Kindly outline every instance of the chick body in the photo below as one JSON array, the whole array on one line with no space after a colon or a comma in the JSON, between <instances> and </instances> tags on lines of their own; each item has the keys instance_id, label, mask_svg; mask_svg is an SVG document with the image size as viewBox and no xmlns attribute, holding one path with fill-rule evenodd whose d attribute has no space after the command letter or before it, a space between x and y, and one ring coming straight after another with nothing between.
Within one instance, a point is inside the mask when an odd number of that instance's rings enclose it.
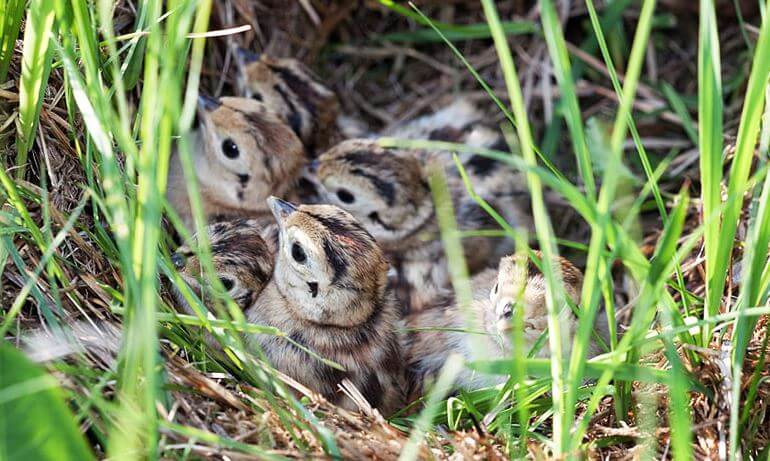
<instances>
[{"instance_id":1,"label":"chick body","mask_svg":"<svg viewBox=\"0 0 770 461\"><path fill-rule=\"evenodd\" d=\"M467 329L468 325L457 304L438 305L406 317L406 328L419 330L409 333L404 342L404 352L408 364L411 395L421 395L424 384L437 374L450 354L456 352L469 361L481 359L490 360L505 358L512 352L511 335L512 323L515 309L520 309L524 325L523 335L525 348L523 354L528 354L548 328L548 317L545 296L545 281L543 273L528 259L512 255L502 258L497 271L490 269L483 271L472 279L473 297L471 312L481 329L481 334L474 350L470 333L437 330L442 329ZM560 258L553 263L560 268L565 294L572 303L578 303L582 286L582 273L566 259ZM497 376L479 375L465 368L456 381L456 387L472 390L502 382L502 378ZM576 332L577 319L569 306L565 304L560 311L560 325L566 329L561 334L571 340ZM608 333L606 318L603 312L598 312L595 322L595 331L603 341L607 341ZM588 352L588 359L601 353L602 349L596 340L592 339ZM544 358L551 356L547 340L535 356Z\"/></svg>"},{"instance_id":2,"label":"chick body","mask_svg":"<svg viewBox=\"0 0 770 461\"><path fill-rule=\"evenodd\" d=\"M319 189L322 200L344 208L354 215L377 240L386 252L398 274L400 298L408 303L408 311L417 311L430 304L449 283L449 272L440 237L433 201L427 180L430 168L443 166L431 160L428 167L422 162L431 154L420 154L410 150L382 148L374 139L345 140L319 157L318 172ZM498 173L491 173L480 185L494 182L497 186L481 196L514 227L530 228L529 216L525 211L526 195L520 194L515 183L507 183L497 175L506 175L501 168ZM465 231L500 228L498 224L469 196L460 177L456 173L446 176L458 226ZM469 270L474 274L513 249L510 239L473 236L463 240Z\"/></svg>"},{"instance_id":3,"label":"chick body","mask_svg":"<svg viewBox=\"0 0 770 461\"><path fill-rule=\"evenodd\" d=\"M283 338L265 335L252 335L249 340L262 349L274 367L344 407L355 409L354 403L338 390L338 386L345 379L351 380L373 406L388 414L398 408L404 397L404 374L397 323L400 318L400 309L387 283L388 263L372 236L347 212L330 205L295 205L271 198L271 206L280 229L280 242L273 277L255 303L247 311L248 321L278 327L291 339L342 366L343 372L319 361Z\"/></svg>"},{"instance_id":4,"label":"chick body","mask_svg":"<svg viewBox=\"0 0 770 461\"><path fill-rule=\"evenodd\" d=\"M211 259L215 273L238 307L244 310L252 305L268 283L273 269L274 252L262 238L258 220L235 219L214 223L205 228L211 248ZM108 320L90 321L68 321L66 330L51 332L43 330L28 332L24 335L24 350L36 361L50 361L78 353L87 353L99 358L106 366L113 367L120 349L123 335L122 325ZM202 266L195 248L197 237L182 245L170 257L180 276L209 312L215 312L211 284L202 270ZM197 315L176 285L169 284L177 308L185 314ZM204 338L209 347L217 351L221 351L219 344L212 335L205 333Z\"/></svg>"},{"instance_id":5,"label":"chick body","mask_svg":"<svg viewBox=\"0 0 770 461\"><path fill-rule=\"evenodd\" d=\"M277 58L264 53L254 53L240 47L236 52L236 62L238 66L237 90L241 96L258 100L268 106L290 126L305 145L308 156L314 157L325 149L343 139L343 134L340 127L344 119L340 117L340 103L334 91L323 83L315 74L298 60L291 58Z\"/></svg>"},{"instance_id":6,"label":"chick body","mask_svg":"<svg viewBox=\"0 0 770 461\"><path fill-rule=\"evenodd\" d=\"M238 306L244 311L252 305L270 280L273 271L275 250L263 237L264 231L259 220L239 218L210 224L206 228L207 236L211 251L213 268L222 285ZM207 302L207 294L210 284L205 278L201 261L194 247L198 239L192 242L188 242L180 246L171 257L172 261L181 277L205 305ZM196 314L175 286L173 292L180 307L188 314Z\"/></svg>"}]
</instances>

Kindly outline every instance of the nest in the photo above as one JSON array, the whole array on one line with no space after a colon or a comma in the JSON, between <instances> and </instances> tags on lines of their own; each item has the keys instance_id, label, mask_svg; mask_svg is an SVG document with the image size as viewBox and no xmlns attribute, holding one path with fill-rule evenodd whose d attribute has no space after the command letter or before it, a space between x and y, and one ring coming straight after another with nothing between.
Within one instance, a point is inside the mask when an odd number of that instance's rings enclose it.
<instances>
[{"instance_id":1,"label":"nest","mask_svg":"<svg viewBox=\"0 0 770 461\"><path fill-rule=\"evenodd\" d=\"M366 123L373 130L386 130L405 120L441 107L461 92L478 101L493 121L503 122L503 116L444 44L401 42L392 34L416 30L418 26L373 1L277 0L228 0L214 3L209 29L223 29L244 24L252 27L248 32L208 40L201 85L212 96L232 94L235 80L233 45L303 60L340 94L343 112ZM285 402L268 399L262 390L240 383L224 371L204 371L189 354L163 341L167 381L173 385L171 405L162 409L162 418L289 457L324 456L325 450L315 435L306 431L292 434L275 410L275 404L298 419L304 418ZM667 109L666 99L650 85L664 80L682 94L696 94L697 23L682 2L670 0L664 4L664 16L679 23L651 45L635 105L639 133L653 155L677 147L681 150L660 182L663 193L676 193L687 180L695 196L698 185L698 151L683 132L683 120ZM48 198L47 208L57 233L83 198L87 173L70 137L84 138L84 126L78 118L69 120L63 95L63 70L54 68L48 81L35 142L23 173L10 169L20 187ZM118 322L110 312L110 288L121 287L121 275L100 246L78 230L100 225L87 205L55 254L69 283L65 292L59 291L62 321L71 322L85 318L105 322ZM366 407L359 413L346 412L304 389L306 405L335 439L344 459L397 459L409 436ZM710 348L697 352L702 360L691 367L709 393L691 393L695 453L702 458L718 458L725 436L729 406L724 399L747 397L725 395L725 369L721 344L715 341ZM545 43L540 37L530 34L510 39L535 136L539 140L555 115L554 102L559 97ZM612 399L606 397L593 417L587 437L592 458L631 459L644 449L635 443L644 436L632 416L625 422L615 420ZM503 459L505 442L476 430L450 432L437 430L418 449L422 458ZM592 117L600 128L614 113L617 102L602 61L573 48L585 70L576 86L586 118ZM765 423L757 429L755 446L769 446L770 422L765 414L770 392L767 366L763 361L770 321L762 317L755 328L744 366L744 390L756 369L763 379L749 413ZM0 82L0 149L5 165L14 165L21 49L19 40L7 83ZM36 267L42 255L38 248L19 238L12 241L24 267L9 260L0 280L0 305L10 306L26 282L28 268ZM483 39L457 42L460 51L504 101L507 94L492 41ZM188 447L198 456L220 459L246 459L260 455L197 441L179 432L164 428L162 450L169 456ZM447 23L470 24L485 22L478 1L420 1L424 14ZM746 66L743 37L736 17L719 14L723 72L729 74ZM46 278L42 277L16 319L15 332L46 327L40 305L56 306L56 298ZM588 226L558 196L546 196L558 236L585 243L590 235ZM635 394L650 394L656 403L657 456L670 457L666 388L635 385ZM585 13L583 2L559 1L558 7L569 43L579 44L585 37ZM685 284L695 295L704 295L705 273L702 250L696 249L683 265ZM549 156L574 181L578 174L569 141L563 136L550 146ZM498 5L501 18L539 20L538 8L523 0L512 0ZM650 255L663 227L656 213L648 213L639 221L639 233ZM114 11L117 34L131 32L136 8L130 1L118 1ZM728 140L736 131L742 102L738 98L725 106L725 129ZM620 267L616 272L618 306L632 299ZM57 372L64 385L75 393L89 393L84 383ZM43 208L38 201L26 200L27 208L38 225L43 223ZM542 459L552 456L544 445L532 441L529 456ZM693 230L703 219L695 202L688 216L688 229ZM93 356L82 358L89 367L107 369L109 360ZM737 281L731 277L725 299L729 303ZM633 25L636 11L628 10L623 20ZM107 385L104 396L111 399L114 389ZM94 416L88 424L107 424ZM662 356L657 363L662 369L668 366ZM745 216L738 237L745 235ZM629 149L629 164L635 162Z\"/></svg>"}]
</instances>

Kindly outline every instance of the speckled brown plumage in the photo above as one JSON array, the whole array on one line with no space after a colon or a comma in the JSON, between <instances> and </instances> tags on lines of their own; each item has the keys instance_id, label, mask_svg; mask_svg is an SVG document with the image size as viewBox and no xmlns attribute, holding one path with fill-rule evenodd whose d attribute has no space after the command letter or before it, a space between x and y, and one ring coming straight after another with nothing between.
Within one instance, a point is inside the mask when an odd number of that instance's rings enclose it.
<instances>
[{"instance_id":1,"label":"speckled brown plumage","mask_svg":"<svg viewBox=\"0 0 770 461\"><path fill-rule=\"evenodd\" d=\"M487 269L472 277L473 297L468 318L462 311L459 305L450 298L449 302L438 303L406 317L404 322L408 332L404 335L403 348L407 366L407 374L409 386L409 401L424 394L424 387L437 376L450 354L455 353L463 356L466 360L499 358L505 355L504 342L496 330L496 316L489 298L491 288L497 280L497 270ZM465 389L473 389L494 384L498 381L493 376L476 374L465 368L455 381L456 386ZM481 356L475 356L471 341L471 335L476 339ZM445 329L464 329L475 333L449 331Z\"/></svg>"},{"instance_id":2,"label":"speckled brown plumage","mask_svg":"<svg viewBox=\"0 0 770 461\"><path fill-rule=\"evenodd\" d=\"M190 142L190 152L207 221L213 221L236 217L247 217L262 218L267 224L271 221L265 203L266 198L271 194L283 196L291 192L306 161L302 143L292 130L263 104L250 99L230 97L224 97L217 100L210 100L199 109L199 126ZM192 215L179 152L175 152L171 158L167 196L171 204L189 230L193 228Z\"/></svg>"},{"instance_id":3,"label":"speckled brown plumage","mask_svg":"<svg viewBox=\"0 0 770 461\"><path fill-rule=\"evenodd\" d=\"M242 96L261 101L281 116L300 138L306 147L308 155L312 156L342 139L337 124L340 106L336 94L322 83L310 70L295 59L288 58L280 59L264 54L257 54L239 49L236 60L239 69L238 80L238 91Z\"/></svg>"},{"instance_id":4,"label":"speckled brown plumage","mask_svg":"<svg viewBox=\"0 0 770 461\"><path fill-rule=\"evenodd\" d=\"M527 346L531 347L548 327L548 315L546 303L546 283L544 274L529 257L521 255L512 255L501 259L498 270L498 280L491 292L491 301L495 310L497 321L497 329L507 337L510 330L514 309L522 309L522 316L524 323L524 338ZM561 257L552 263L554 269L561 274L565 294L573 304L579 303L583 277L581 271L565 258ZM569 306L561 306L561 325L568 330L561 333L566 337L571 337L576 326L576 318ZM549 356L548 346L544 345L537 356L545 357ZM542 258L541 252L534 252L538 258Z\"/></svg>"},{"instance_id":5,"label":"speckled brown plumage","mask_svg":"<svg viewBox=\"0 0 770 461\"><path fill-rule=\"evenodd\" d=\"M544 276L533 261L525 256L512 255L501 258L498 270L487 269L472 278L473 296L470 315L476 324L469 324L457 304L436 305L406 317L406 326L411 329L428 329L424 331L413 331L404 337L404 352L408 365L411 396L420 395L424 384L438 373L449 355L456 352L468 360L504 358L510 354L512 345L510 339L514 309L521 309L524 326L523 336L527 354L548 327ZM578 303L582 284L582 272L564 257L553 263L560 268L566 296L574 303ZM497 383L498 379L493 376L475 374L465 369L456 381L458 387L473 389ZM574 335L578 321L569 306L562 306L560 318L567 331L561 332L566 338ZM607 335L606 317L600 312L596 317L595 330L604 339ZM449 328L474 330L474 326L478 333L466 333L435 330ZM602 351L593 340L589 349L589 357L596 355ZM550 356L547 341L537 355L542 358ZM539 259L543 255L535 252ZM477 340L475 350L472 343Z\"/></svg>"},{"instance_id":6,"label":"speckled brown plumage","mask_svg":"<svg viewBox=\"0 0 770 461\"><path fill-rule=\"evenodd\" d=\"M396 409L403 397L404 390L399 333L396 327L400 309L388 288L387 277L388 264L374 239L349 213L331 205L303 205L297 206L272 198L271 205L280 229L280 243L273 278L246 315L251 322L275 326L283 331L294 341L341 365L345 371L336 369L317 360L283 338L264 335L253 335L250 341L261 348L276 368L322 394L327 398L349 408L355 405L337 389L341 381L346 378L355 384L371 404L387 414Z\"/></svg>"},{"instance_id":7,"label":"speckled brown plumage","mask_svg":"<svg viewBox=\"0 0 770 461\"><path fill-rule=\"evenodd\" d=\"M206 229L211 251L213 269L228 293L243 311L253 304L272 276L274 257L274 251L262 237L264 230L260 225L259 221L246 219L236 219L210 224ZM206 289L210 283L204 277L202 265L194 246L198 244L197 239L179 247L172 256L172 260L178 272L204 304L208 303ZM178 303L187 313L194 314L179 291L174 290Z\"/></svg>"},{"instance_id":8,"label":"speckled brown plumage","mask_svg":"<svg viewBox=\"0 0 770 461\"><path fill-rule=\"evenodd\" d=\"M439 235L432 195L428 185L428 172L423 162L431 155L402 149L385 149L374 140L357 139L342 142L319 157L318 178L320 194L323 200L344 208L353 214L382 245L398 273L400 292L411 310L419 310L430 303L449 282L449 274ZM530 228L530 220L525 211L529 198L518 190L524 186L499 166L497 172L489 172L480 185L495 182L495 186L477 192L514 227ZM448 180L457 222L462 230L496 229L500 226L468 195L458 174L447 169ZM500 257L512 249L512 242L507 239L482 237L463 238L469 270L475 272L491 265ZM440 162L427 160L434 167L442 167Z\"/></svg>"}]
</instances>

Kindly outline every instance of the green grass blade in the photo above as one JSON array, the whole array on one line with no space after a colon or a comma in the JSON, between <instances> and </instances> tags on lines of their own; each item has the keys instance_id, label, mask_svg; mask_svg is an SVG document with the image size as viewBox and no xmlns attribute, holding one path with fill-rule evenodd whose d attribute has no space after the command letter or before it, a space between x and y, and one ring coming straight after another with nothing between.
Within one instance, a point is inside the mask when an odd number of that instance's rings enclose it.
<instances>
[{"instance_id":1,"label":"green grass blade","mask_svg":"<svg viewBox=\"0 0 770 461\"><path fill-rule=\"evenodd\" d=\"M24 12L25 0L0 0L0 83L5 82L7 77L9 68L14 52L15 43L19 33Z\"/></svg>"},{"instance_id":2,"label":"green grass blade","mask_svg":"<svg viewBox=\"0 0 770 461\"><path fill-rule=\"evenodd\" d=\"M131 422L132 431L113 431L110 438L110 454L124 456L128 453L143 452L151 458L156 456L158 417L156 406L161 397L160 382L156 367L158 345L156 319L158 307L158 286L157 267L163 197L165 193L173 131L177 126L180 114L184 71L189 45L186 35L191 29L195 15L201 10L205 16L203 23L207 23L210 1L195 4L171 2L167 6L172 13L161 24L162 2L147 2L146 7L150 26L144 62L144 81L140 107L139 129L141 146L136 162L137 182L137 212L132 224L133 244L131 252L132 268L137 284L128 287L126 294L127 312L123 346L121 353L123 366L120 371L121 419L126 427ZM104 1L101 8L107 8L110 4Z\"/></svg>"},{"instance_id":3,"label":"green grass blade","mask_svg":"<svg viewBox=\"0 0 770 461\"><path fill-rule=\"evenodd\" d=\"M578 100L576 95L575 84L572 78L572 70L561 26L553 4L551 0L540 0L541 18L543 25L543 31L561 93L564 116L571 135L571 139L587 195L591 198L595 197L595 191L596 187L593 175L593 169L587 144Z\"/></svg>"},{"instance_id":4,"label":"green grass blade","mask_svg":"<svg viewBox=\"0 0 770 461\"><path fill-rule=\"evenodd\" d=\"M611 227L611 205L614 199L619 177L616 173L622 163L623 143L625 139L627 124L640 75L652 23L655 0L645 0L642 6L635 34L624 85L610 140L610 158L609 164L603 175L602 186L597 204L598 221L592 224L592 232L587 259L585 277L581 297L581 304L586 311L580 320L570 359L565 409L567 421L572 421L575 412L578 386L581 381L591 330L597 309L601 290L600 278L606 263L602 258L602 253L607 243L608 231ZM625 406L631 402L617 402Z\"/></svg>"},{"instance_id":5,"label":"green grass blade","mask_svg":"<svg viewBox=\"0 0 770 461\"><path fill-rule=\"evenodd\" d=\"M461 372L463 365L463 360L461 356L455 354L449 356L439 374L435 384L427 396L425 407L420 414L410 435L408 442L404 447L399 457L399 461L410 461L418 459L420 452L420 445L433 420L441 401L452 390L452 385L457 376Z\"/></svg>"},{"instance_id":6,"label":"green grass blade","mask_svg":"<svg viewBox=\"0 0 770 461\"><path fill-rule=\"evenodd\" d=\"M701 194L704 215L711 216L721 203L723 101L719 49L719 39L713 1L707 0L700 0L700 14L698 64L698 107L699 121L698 144L700 152ZM704 318L717 314L721 300L727 261L719 261L718 250L720 238L726 240L726 236L720 232L721 223L718 219L713 221L705 228L704 241L707 285ZM710 331L707 326L702 333L702 344L707 345L710 341ZM728 240L732 247L732 238Z\"/></svg>"},{"instance_id":7,"label":"green grass blade","mask_svg":"<svg viewBox=\"0 0 770 461\"><path fill-rule=\"evenodd\" d=\"M746 300L758 300L764 304L768 294L768 284L765 277L770 271L770 266L767 262L767 246L770 239L770 212L768 202L770 198L770 180L766 177L765 182L758 200L757 212L751 224L749 239L747 243L745 259L748 263L749 268L744 277L741 304L736 311L741 314L753 310L742 302ZM760 357L753 373L738 426L745 427L751 415L766 360L768 340L770 335L766 335L761 348ZM738 319L734 327L736 342L735 351L742 351L751 335L756 323L756 319ZM768 143L770 139L770 105L766 101L760 137L759 155L762 160L767 161L768 155ZM749 433L743 438L751 443L754 439L753 434ZM770 96L770 84L765 91L766 99ZM741 353L736 355L745 356Z\"/></svg>"},{"instance_id":8,"label":"green grass blade","mask_svg":"<svg viewBox=\"0 0 770 461\"><path fill-rule=\"evenodd\" d=\"M75 49L66 45L58 47L58 52L62 59L65 71L68 77L73 96L73 100L79 110L89 136L101 156L98 163L101 170L101 185L104 192L103 208L108 220L117 245L122 267L130 267L129 251L129 211L120 170L104 115L98 112L87 92L85 83L76 65L76 58Z\"/></svg>"},{"instance_id":9,"label":"green grass blade","mask_svg":"<svg viewBox=\"0 0 770 461\"><path fill-rule=\"evenodd\" d=\"M715 296L721 295L732 248L732 243L737 227L737 221L741 211L742 201L738 200L740 188L745 184L754 155L754 150L760 131L760 126L770 74L770 20L765 17L762 22L742 111L735 156L730 174L730 180L728 188L728 201L733 197L737 199L728 205L724 213L724 220L718 256L725 259L723 268L721 264L717 269L726 271L715 274ZM761 279L768 265L768 243L770 243L770 213L768 202L770 198L770 180L766 177L759 204L759 209L750 229L746 255L744 255L744 278L739 300L735 308L740 310L766 300L766 292ZM743 365L747 345L752 333L755 322L747 318L739 317L736 321L733 333L733 398L730 417L730 460L737 459L739 446L741 402L740 401ZM769 130L766 124L763 131ZM770 6L770 0L765 4Z\"/></svg>"},{"instance_id":10,"label":"green grass blade","mask_svg":"<svg viewBox=\"0 0 770 461\"><path fill-rule=\"evenodd\" d=\"M422 21L430 25L436 34L440 37L476 80L505 116L508 121L514 126L516 126L516 122L513 115L500 98L496 95L494 91L484 79L459 50L430 19L426 16L412 3L410 4ZM567 180L549 159L539 150L534 145L533 148L541 161L556 175L560 177L565 181Z\"/></svg>"},{"instance_id":11,"label":"green grass blade","mask_svg":"<svg viewBox=\"0 0 770 461\"><path fill-rule=\"evenodd\" d=\"M429 26L433 29L439 29L444 33L439 37L426 29L414 31L385 34L377 38L381 40L396 41L431 42L445 40L466 40L480 38L489 38L491 33L489 25L484 23L459 25L432 20L419 11L413 2L409 2L410 7L416 11L411 10L392 0L378 0L381 5L401 15L411 19L421 25ZM534 22L525 20L500 22L506 34L516 35L537 32L538 28Z\"/></svg>"},{"instance_id":12,"label":"green grass blade","mask_svg":"<svg viewBox=\"0 0 770 461\"><path fill-rule=\"evenodd\" d=\"M564 328L561 324L560 311L566 307L566 298L561 280L561 276L551 263L557 255L555 239L543 198L542 184L536 174L527 172L527 180L530 192L537 236L544 259L543 270L546 281L546 302L548 313L549 346L550 344L553 402L555 415L553 423L553 441L557 456L562 453L568 442L569 434L563 396L565 388L563 369L563 356L566 343L561 333ZM510 99L517 132L525 162L530 166L536 166L537 162L533 140L517 72L508 43L495 6L491 0L482 0L483 9L490 27Z\"/></svg>"},{"instance_id":13,"label":"green grass blade","mask_svg":"<svg viewBox=\"0 0 770 461\"><path fill-rule=\"evenodd\" d=\"M87 201L88 197L86 195L79 205L68 218L68 220L46 248L35 268L31 272L24 285L17 295L14 301L7 311L3 312L4 316L2 324L0 324L0 337L4 337L11 327L16 316L20 311L26 300L28 295L36 286L39 277L43 270L54 256L56 250L64 241L68 233L74 226Z\"/></svg>"},{"instance_id":14,"label":"green grass blade","mask_svg":"<svg viewBox=\"0 0 770 461\"><path fill-rule=\"evenodd\" d=\"M450 192L444 170L439 166L434 166L429 169L428 182L432 195L443 246L449 269L450 280L455 293L455 298L465 321L465 327L473 331L481 331L483 326L479 324L479 318L474 313L471 306L473 299L472 289L462 244L459 234ZM481 340L477 335L471 335L469 338L473 357L480 357L484 353Z\"/></svg>"},{"instance_id":15,"label":"green grass blade","mask_svg":"<svg viewBox=\"0 0 770 461\"><path fill-rule=\"evenodd\" d=\"M692 459L692 439L690 428L692 424L689 406L690 400L688 393L689 385L684 366L672 341L666 337L664 344L667 357L671 366L671 372L668 380L669 386L670 405L668 411L671 431L674 459L683 460ZM683 231L689 200L684 190L680 195L677 205L671 215L660 241L659 250L654 258L665 260L674 257L677 243ZM662 315L664 329L672 324L670 312L663 310ZM660 279L665 279L666 274L651 272L649 276ZM660 267L653 261L652 268Z\"/></svg>"},{"instance_id":16,"label":"green grass blade","mask_svg":"<svg viewBox=\"0 0 770 461\"><path fill-rule=\"evenodd\" d=\"M698 145L698 132L688 110L682 98L670 84L664 82L662 85L662 89L671 107L677 115L682 121L685 132L694 144Z\"/></svg>"},{"instance_id":17,"label":"green grass blade","mask_svg":"<svg viewBox=\"0 0 770 461\"><path fill-rule=\"evenodd\" d=\"M127 169L128 174L133 173L133 159L135 155L135 150L130 134L131 117L129 113L128 104L125 96L126 86L124 82L123 74L119 68L118 50L116 48L114 40L114 31L112 25L112 8L102 2L97 9L100 25L100 30L107 39L106 47L109 55L109 69L111 73L114 94L112 100L117 108L117 113L113 111L102 111L110 116L110 125L120 129L113 129L114 135L122 141L121 145L130 147L125 151L128 157L129 165ZM144 7L140 11L140 19L143 15ZM130 52L127 57L131 56Z\"/></svg>"},{"instance_id":18,"label":"green grass blade","mask_svg":"<svg viewBox=\"0 0 770 461\"><path fill-rule=\"evenodd\" d=\"M661 217L665 223L668 219L665 204L658 185L658 175L653 171L631 113L628 113L627 123L647 178L645 189L649 188L653 195ZM598 16L592 1L587 1L586 4L593 30L612 83L618 98L622 98L622 88L602 30L603 25ZM686 291L681 268L678 264L676 269L678 289L683 295L685 312L690 311L685 295ZM624 224L625 229L635 213L629 213ZM608 320L613 323L611 312L607 310ZM668 304L674 309L673 301L669 300ZM691 356L696 361L697 357Z\"/></svg>"},{"instance_id":19,"label":"green grass blade","mask_svg":"<svg viewBox=\"0 0 770 461\"><path fill-rule=\"evenodd\" d=\"M477 194L472 183L472 181L468 175L457 154L453 154L453 160L462 180L468 194L486 213L490 215L501 228L503 231L504 235L511 237L515 236L515 229L511 227L499 213L482 197Z\"/></svg>"},{"instance_id":20,"label":"green grass blade","mask_svg":"<svg viewBox=\"0 0 770 461\"><path fill-rule=\"evenodd\" d=\"M490 37L490 33L489 26L483 22L479 24L455 25L448 25L441 27L444 36L443 38L436 35L433 30L424 28L413 31L388 33L377 37L378 41L399 42L424 43L441 42L444 38L450 41L455 41L479 39L485 39ZM518 21L508 21L503 23L504 32L508 35L518 35L531 34L539 32L537 25L533 21L522 20Z\"/></svg>"},{"instance_id":21,"label":"green grass blade","mask_svg":"<svg viewBox=\"0 0 770 461\"><path fill-rule=\"evenodd\" d=\"M677 231L670 221L664 234L658 244L653 260L643 269L645 276L634 312L630 327L618 344L616 350L609 354L608 358L614 360L616 364L622 362L635 363L626 356L630 351L635 359L634 350L631 346L646 334L657 311L657 302L662 296L664 305L668 302L665 298L668 294L663 288L665 282L684 255L688 255L702 236L702 232L696 232L690 235L680 247L678 251L674 253ZM599 391L608 385L614 374L611 369L605 369L598 380L596 386L596 390L588 401L586 411L579 421L573 437L573 448L576 448L581 441L588 427L589 421L596 410L603 394Z\"/></svg>"},{"instance_id":22,"label":"green grass blade","mask_svg":"<svg viewBox=\"0 0 770 461\"><path fill-rule=\"evenodd\" d=\"M586 363L586 378L599 378L606 370L611 369L616 379L620 381L638 381L650 383L657 383L668 380L668 371L647 366L630 364L621 362L617 363L597 361L591 361ZM467 364L469 368L486 374L503 375L509 374L513 364L512 359L475 361ZM524 362L527 375L535 377L548 377L550 373L550 363L548 359L526 358ZM695 388L693 379L693 390Z\"/></svg>"},{"instance_id":23,"label":"green grass blade","mask_svg":"<svg viewBox=\"0 0 770 461\"><path fill-rule=\"evenodd\" d=\"M76 420L65 402L64 396L55 378L44 371L37 368L19 351L5 341L0 341L0 416L0 460L20 460L25 459L47 461L91 460L95 459L78 427Z\"/></svg>"},{"instance_id":24,"label":"green grass blade","mask_svg":"<svg viewBox=\"0 0 770 461\"><path fill-rule=\"evenodd\" d=\"M22 73L20 83L19 106L19 117L21 129L17 150L16 164L17 164L16 176L20 178L24 176L25 166L29 150L32 146L42 104L44 91L50 74L51 66L51 56L50 43L54 26L54 11L52 2L45 0L33 0L28 11L24 36L24 45L22 61Z\"/></svg>"},{"instance_id":25,"label":"green grass blade","mask_svg":"<svg viewBox=\"0 0 770 461\"><path fill-rule=\"evenodd\" d=\"M742 208L742 201L738 198L745 189L753 158L756 144L759 137L760 127L765 102L765 92L770 74L770 21L766 20L763 22L753 61L743 107L736 145L735 154L730 172L728 191L728 203L724 213L724 221L721 236L718 256L723 259L719 261L725 266L730 259L730 253L738 222L738 217ZM715 277L724 284L724 271L721 277ZM757 293L752 293L753 297L757 297ZM766 237L761 234L757 237Z\"/></svg>"},{"instance_id":26,"label":"green grass blade","mask_svg":"<svg viewBox=\"0 0 770 461\"><path fill-rule=\"evenodd\" d=\"M587 1L586 4L593 30L614 89L619 99L622 99L622 87L602 29L603 24L599 18L592 1ZM632 114L629 112L627 119L628 127L630 131L641 162L647 178L647 183L644 187L650 187L662 218L666 219L665 205L663 200L649 160L639 134Z\"/></svg>"}]
</instances>

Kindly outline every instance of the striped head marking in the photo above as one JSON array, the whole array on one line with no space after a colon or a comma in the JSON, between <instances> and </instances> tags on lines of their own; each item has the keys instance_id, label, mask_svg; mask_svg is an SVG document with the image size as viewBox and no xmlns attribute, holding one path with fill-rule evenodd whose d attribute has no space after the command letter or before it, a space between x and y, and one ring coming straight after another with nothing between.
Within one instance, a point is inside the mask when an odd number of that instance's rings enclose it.
<instances>
[{"instance_id":1,"label":"striped head marking","mask_svg":"<svg viewBox=\"0 0 770 461\"><path fill-rule=\"evenodd\" d=\"M238 81L240 94L262 102L284 119L307 146L315 145L314 137L328 125L335 125L339 111L339 103L335 93L323 84L310 70L297 60L289 58L280 59L239 49L236 54L236 61L238 65Z\"/></svg>"},{"instance_id":2,"label":"striped head marking","mask_svg":"<svg viewBox=\"0 0 770 461\"><path fill-rule=\"evenodd\" d=\"M216 274L225 289L241 309L245 310L253 304L271 277L274 258L267 244L260 235L260 228L255 220L237 219L208 225L206 229L211 248L212 263ZM178 248L171 258L180 275L211 310L207 294L210 284L205 278L197 250L197 239ZM175 290L178 303L192 314L193 312L179 292Z\"/></svg>"},{"instance_id":3,"label":"striped head marking","mask_svg":"<svg viewBox=\"0 0 770 461\"><path fill-rule=\"evenodd\" d=\"M271 196L268 201L280 229L280 239L274 278L279 290L303 319L320 324L347 327L359 325L370 317L377 303L368 301L381 299L387 283L388 264L382 252L373 238L350 214L339 208L331 205L294 205Z\"/></svg>"},{"instance_id":4,"label":"striped head marking","mask_svg":"<svg viewBox=\"0 0 770 461\"><path fill-rule=\"evenodd\" d=\"M419 161L408 152L384 149L372 140L349 140L341 143L320 156L318 166L318 180L322 184L321 193L326 202L340 206L356 217L377 240L387 247L408 236L432 215L433 207L430 192Z\"/></svg>"},{"instance_id":5,"label":"striped head marking","mask_svg":"<svg viewBox=\"0 0 770 461\"><path fill-rule=\"evenodd\" d=\"M534 262L528 256L512 255L501 259L498 271L498 279L490 293L490 299L494 307L498 322L498 329L505 333L511 328L511 320L515 309L522 309L526 333L530 328L533 333L540 334L547 314L546 299L546 283L544 275ZM579 300L583 277L581 271L565 258L560 257L552 265L555 270L560 270L565 290L565 294L576 304ZM542 259L542 254L536 250L537 257ZM541 260L541 265L546 262Z\"/></svg>"},{"instance_id":6,"label":"striped head marking","mask_svg":"<svg viewBox=\"0 0 770 461\"><path fill-rule=\"evenodd\" d=\"M215 99L201 97L199 107L201 142L205 143L204 154L194 158L199 182L206 193L215 203L232 208L251 211L265 211L265 199L272 193L284 193L299 176L299 172L306 162L303 146L292 130L276 115L269 111L265 105L251 99L230 97Z\"/></svg>"}]
</instances>

